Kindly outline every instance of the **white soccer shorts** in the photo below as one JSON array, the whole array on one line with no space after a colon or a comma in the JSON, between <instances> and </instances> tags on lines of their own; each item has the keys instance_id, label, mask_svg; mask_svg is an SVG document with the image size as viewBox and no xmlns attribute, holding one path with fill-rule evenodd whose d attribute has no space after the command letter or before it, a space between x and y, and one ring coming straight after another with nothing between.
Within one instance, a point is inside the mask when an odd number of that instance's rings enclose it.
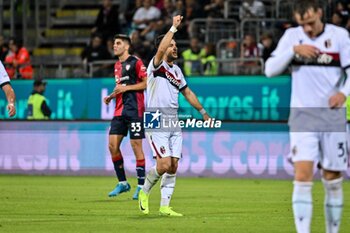
<instances>
[{"instance_id":1,"label":"white soccer shorts","mask_svg":"<svg viewBox=\"0 0 350 233\"><path fill-rule=\"evenodd\" d=\"M182 133L181 131L178 131L174 132L146 132L146 137L148 141L153 152L153 157L159 157L163 158L166 157L170 157L181 158L182 148Z\"/></svg>"},{"instance_id":2,"label":"white soccer shorts","mask_svg":"<svg viewBox=\"0 0 350 233\"><path fill-rule=\"evenodd\" d=\"M290 157L293 162L304 161L309 161L320 162L321 166L326 170L335 171L346 171L348 167L347 132L290 132Z\"/></svg>"}]
</instances>

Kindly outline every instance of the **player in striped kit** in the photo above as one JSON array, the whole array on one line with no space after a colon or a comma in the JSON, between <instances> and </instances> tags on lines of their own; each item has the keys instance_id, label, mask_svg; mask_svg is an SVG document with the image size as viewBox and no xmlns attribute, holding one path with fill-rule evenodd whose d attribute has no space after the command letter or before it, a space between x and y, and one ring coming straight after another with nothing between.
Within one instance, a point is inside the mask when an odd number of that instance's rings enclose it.
<instances>
[{"instance_id":1,"label":"player in striped kit","mask_svg":"<svg viewBox=\"0 0 350 233\"><path fill-rule=\"evenodd\" d=\"M349 34L345 29L322 22L322 4L316 0L299 0L295 2L294 16L300 26L288 29L280 40L276 49L266 63L265 72L268 77L280 74L291 64L292 74L291 112L289 119L290 131L291 158L295 170L293 195L292 199L294 216L297 232L305 233L310 232L310 228L312 216L312 184L314 163L317 162L322 172L322 180L325 190L325 199L324 203L327 233L334 233L339 231L343 205L342 171L346 170L348 166L348 159L346 137L346 122L344 104L346 98L350 93L350 82L349 78L342 83L342 70L350 77L350 41Z\"/></svg>"},{"instance_id":2,"label":"player in striped kit","mask_svg":"<svg viewBox=\"0 0 350 233\"><path fill-rule=\"evenodd\" d=\"M187 85L181 70L174 62L178 57L176 43L173 37L182 20L182 16L178 15L173 17L173 24L170 30L163 36L158 37L156 42L157 52L153 59L151 60L147 70L148 81L147 82L147 108L159 108L163 111L169 111L176 115L178 107L178 95L180 91L183 94L189 103L202 114L204 120L209 120L209 116L203 108L196 96ZM169 206L170 202L175 186L177 168L179 159L181 158L182 144L182 137L181 130L177 129L172 129L158 132L147 132L147 138L153 151L153 155L156 159L156 166L151 168L147 176L143 187L139 194L139 208L145 214L149 214L149 209L148 200L150 192L153 186L161 179L161 200L159 214L169 216L182 216L182 214L174 211Z\"/></svg>"},{"instance_id":3,"label":"player in striped kit","mask_svg":"<svg viewBox=\"0 0 350 233\"><path fill-rule=\"evenodd\" d=\"M113 120L112 118L109 136L109 149L111 154L112 160L117 177L119 181L114 190L109 193L109 197L113 197L130 190L130 186L126 178L122 153L120 149L120 145L123 139L127 135L129 130L130 136L130 143L136 158L136 169L138 181L138 185L133 196L133 200L137 200L139 192L144 184L145 174L145 159L142 147L142 140L144 136L143 120L142 119L145 108L144 103L144 89L146 88L147 80L146 68L141 60L134 56L129 54L129 49L131 45L131 41L128 36L121 34L117 34L114 38L114 53L119 59L115 64L114 70L115 72L116 86L112 94L104 98L104 101L107 105L114 97L116 100L116 105Z\"/></svg>"}]
</instances>

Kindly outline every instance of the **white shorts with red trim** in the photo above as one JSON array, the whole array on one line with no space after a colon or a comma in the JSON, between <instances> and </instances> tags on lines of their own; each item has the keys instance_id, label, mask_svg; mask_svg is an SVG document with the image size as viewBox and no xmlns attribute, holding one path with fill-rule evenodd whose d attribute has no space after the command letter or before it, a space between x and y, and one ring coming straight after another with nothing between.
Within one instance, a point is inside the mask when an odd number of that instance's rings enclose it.
<instances>
[{"instance_id":1,"label":"white shorts with red trim","mask_svg":"<svg viewBox=\"0 0 350 233\"><path fill-rule=\"evenodd\" d=\"M178 131L174 132L146 132L146 137L152 149L153 153L153 157L158 157L162 158L167 157L175 157L180 159L182 156L182 133L181 131Z\"/></svg>"}]
</instances>

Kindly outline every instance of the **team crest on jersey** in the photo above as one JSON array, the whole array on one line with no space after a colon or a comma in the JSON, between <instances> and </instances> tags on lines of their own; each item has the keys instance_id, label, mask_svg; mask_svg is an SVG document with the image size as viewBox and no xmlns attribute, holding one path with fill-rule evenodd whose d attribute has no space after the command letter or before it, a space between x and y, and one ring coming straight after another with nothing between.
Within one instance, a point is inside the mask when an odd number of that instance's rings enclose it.
<instances>
[{"instance_id":1,"label":"team crest on jersey","mask_svg":"<svg viewBox=\"0 0 350 233\"><path fill-rule=\"evenodd\" d=\"M127 72L130 68L130 64L127 64L126 67Z\"/></svg>"},{"instance_id":2,"label":"team crest on jersey","mask_svg":"<svg viewBox=\"0 0 350 233\"><path fill-rule=\"evenodd\" d=\"M325 42L325 47L328 48L330 48L332 46L331 41L332 40L329 39L325 40L324 44Z\"/></svg>"},{"instance_id":3,"label":"team crest on jersey","mask_svg":"<svg viewBox=\"0 0 350 233\"><path fill-rule=\"evenodd\" d=\"M160 152L163 154L165 154L166 151L164 146L161 146L160 148Z\"/></svg>"},{"instance_id":4,"label":"team crest on jersey","mask_svg":"<svg viewBox=\"0 0 350 233\"><path fill-rule=\"evenodd\" d=\"M293 156L295 156L297 153L297 147L295 146L293 146L292 151Z\"/></svg>"}]
</instances>

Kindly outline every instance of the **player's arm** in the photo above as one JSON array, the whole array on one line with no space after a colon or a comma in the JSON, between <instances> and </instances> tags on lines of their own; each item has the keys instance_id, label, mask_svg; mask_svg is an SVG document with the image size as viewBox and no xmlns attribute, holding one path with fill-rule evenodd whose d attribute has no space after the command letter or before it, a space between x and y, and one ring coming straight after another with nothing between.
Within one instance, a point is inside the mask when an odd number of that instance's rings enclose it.
<instances>
[{"instance_id":1,"label":"player's arm","mask_svg":"<svg viewBox=\"0 0 350 233\"><path fill-rule=\"evenodd\" d=\"M203 107L199 101L197 97L188 86L185 86L181 91L181 92L189 103L198 111L202 114L204 120L208 120L210 117Z\"/></svg>"},{"instance_id":2,"label":"player's arm","mask_svg":"<svg viewBox=\"0 0 350 233\"><path fill-rule=\"evenodd\" d=\"M163 57L173 38L174 34L177 30L177 28L180 24L182 19L183 19L183 16L178 15L173 17L173 24L169 31L166 33L158 47L157 52L154 58L153 62L153 66L156 67L157 67L162 63Z\"/></svg>"},{"instance_id":3,"label":"player's arm","mask_svg":"<svg viewBox=\"0 0 350 233\"><path fill-rule=\"evenodd\" d=\"M265 64L265 75L268 77L272 77L280 74L288 67L292 60L294 56L295 55L293 46L290 40L290 32L288 29L284 34L279 41L277 46L276 48L268 59Z\"/></svg>"},{"instance_id":4,"label":"player's arm","mask_svg":"<svg viewBox=\"0 0 350 233\"><path fill-rule=\"evenodd\" d=\"M9 83L5 83L7 84L2 85L2 89L4 92L8 102L7 107L8 112L10 117L14 116L16 113L15 102L16 96L15 98L15 93L12 87Z\"/></svg>"},{"instance_id":5,"label":"player's arm","mask_svg":"<svg viewBox=\"0 0 350 233\"><path fill-rule=\"evenodd\" d=\"M340 49L340 59L341 65L346 74L346 79L344 85L340 88L338 92L330 97L329 102L329 106L332 108L341 107L345 104L346 99L350 94L350 39L348 31L342 30L339 34L338 38L342 39L339 39Z\"/></svg>"}]
</instances>

